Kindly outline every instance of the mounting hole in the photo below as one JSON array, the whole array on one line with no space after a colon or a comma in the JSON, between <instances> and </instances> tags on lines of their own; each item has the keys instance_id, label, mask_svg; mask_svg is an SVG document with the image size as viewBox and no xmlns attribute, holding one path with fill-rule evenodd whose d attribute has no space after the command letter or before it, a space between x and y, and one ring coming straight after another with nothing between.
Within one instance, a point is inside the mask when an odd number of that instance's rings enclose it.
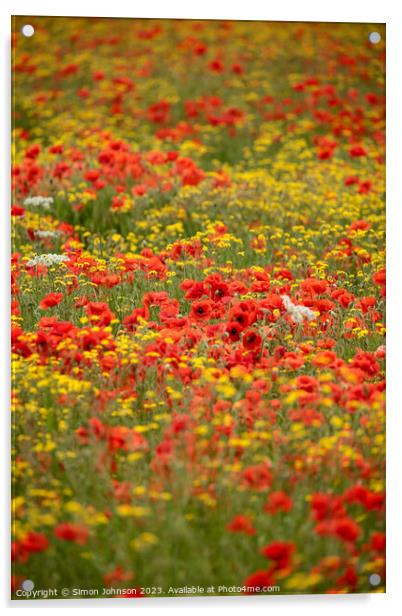
<instances>
[{"instance_id":1,"label":"mounting hole","mask_svg":"<svg viewBox=\"0 0 402 616\"><path fill-rule=\"evenodd\" d=\"M34 582L31 580L27 579L23 581L22 585L22 589L28 592L31 592L34 588Z\"/></svg>"},{"instance_id":2,"label":"mounting hole","mask_svg":"<svg viewBox=\"0 0 402 616\"><path fill-rule=\"evenodd\" d=\"M31 37L34 35L35 31L34 27L33 26L29 24L25 24L22 28L21 30L22 34L26 37Z\"/></svg>"},{"instance_id":3,"label":"mounting hole","mask_svg":"<svg viewBox=\"0 0 402 616\"><path fill-rule=\"evenodd\" d=\"M374 573L370 575L369 579L369 583L373 586L377 586L381 583L381 579L380 575Z\"/></svg>"},{"instance_id":4,"label":"mounting hole","mask_svg":"<svg viewBox=\"0 0 402 616\"><path fill-rule=\"evenodd\" d=\"M373 31L375 32L371 32L368 37L370 43L374 44L378 44L381 40L381 36L379 32Z\"/></svg>"}]
</instances>

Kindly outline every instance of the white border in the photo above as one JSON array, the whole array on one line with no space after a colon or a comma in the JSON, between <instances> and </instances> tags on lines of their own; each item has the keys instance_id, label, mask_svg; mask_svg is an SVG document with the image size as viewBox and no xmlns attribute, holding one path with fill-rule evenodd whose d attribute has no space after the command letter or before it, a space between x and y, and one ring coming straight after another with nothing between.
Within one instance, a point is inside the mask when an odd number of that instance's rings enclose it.
<instances>
[{"instance_id":1,"label":"white border","mask_svg":"<svg viewBox=\"0 0 402 616\"><path fill-rule=\"evenodd\" d=\"M89 16L175 18L218 19L272 20L293 21L326 21L382 23L386 21L392 6L387 0L380 2L372 0L359 1L338 0L332 3L307 0L300 2L296 0L284 0L280 2L266 4L258 0L247 0L247 3L237 3L226 0L203 0L199 2L190 2L177 0L144 2L133 2L122 0L115 0L111 3L104 4L86 1L74 0L64 3L56 3L51 0L16 0L8 2L14 14L30 15Z\"/></svg>"},{"instance_id":2,"label":"white border","mask_svg":"<svg viewBox=\"0 0 402 616\"><path fill-rule=\"evenodd\" d=\"M10 53L10 15L46 15L175 18L245 19L289 21L366 22L387 24L387 247L388 293L387 311L388 325L387 354L387 536L387 595L352 595L336 596L320 595L231 598L158 599L142 601L88 600L83 601L9 602L9 557L7 551L0 556L1 583L0 596L6 609L69 609L74 611L108 609L162 610L168 613L179 610L195 610L227 609L237 615L246 610L256 613L266 613L270 610L280 614L297 612L298 616L325 611L332 612L340 610L346 615L361 611L368 616L402 607L401 574L402 526L401 522L402 476L398 452L401 448L401 396L399 387L402 343L401 327L402 317L399 312L399 303L402 298L399 278L402 260L400 234L400 216L402 189L401 123L402 62L402 23L400 3L390 0L281 0L275 3L255 0L235 4L233 0L204 0L197 2L170 0L139 2L116 0L106 4L84 0L70 0L56 3L50 0L6 1L0 6L1 64L0 124L3 138L0 153L0 186L3 187L1 205L1 265L0 269L2 325L1 336L3 351L0 355L0 379L3 396L0 408L3 421L1 426L2 460L0 476L2 512L0 545L9 547L9 466L7 458L9 450L8 389L9 368L8 353L8 314L9 272L7 265L9 254L9 187L9 173Z\"/></svg>"}]
</instances>

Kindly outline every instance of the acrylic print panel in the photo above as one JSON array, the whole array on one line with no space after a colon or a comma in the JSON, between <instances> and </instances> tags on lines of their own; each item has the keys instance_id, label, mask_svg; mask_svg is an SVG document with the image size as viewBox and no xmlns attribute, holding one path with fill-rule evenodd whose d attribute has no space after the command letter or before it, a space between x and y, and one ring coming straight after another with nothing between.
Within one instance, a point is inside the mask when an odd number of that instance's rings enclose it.
<instances>
[{"instance_id":1,"label":"acrylic print panel","mask_svg":"<svg viewBox=\"0 0 402 616\"><path fill-rule=\"evenodd\" d=\"M385 217L384 177L385 105L384 97L385 27L379 24L289 23L30 17L13 18L13 157L12 246L13 452L12 597L16 599L379 592L385 591L384 379Z\"/></svg>"}]
</instances>

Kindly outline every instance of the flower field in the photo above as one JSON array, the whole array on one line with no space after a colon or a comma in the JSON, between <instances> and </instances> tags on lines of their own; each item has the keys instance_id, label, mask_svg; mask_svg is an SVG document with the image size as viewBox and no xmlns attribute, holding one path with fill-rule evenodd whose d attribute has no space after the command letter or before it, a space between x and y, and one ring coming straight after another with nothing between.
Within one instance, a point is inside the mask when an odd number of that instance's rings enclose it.
<instances>
[{"instance_id":1,"label":"flower field","mask_svg":"<svg viewBox=\"0 0 402 616\"><path fill-rule=\"evenodd\" d=\"M13 24L12 312L13 432L12 598L47 598L20 593L26 579L37 589L54 589L53 597L216 595L385 592L385 28L363 24L287 23L16 17ZM20 34L25 22L36 28L31 39ZM367 37L375 29L384 39L374 46Z\"/></svg>"}]
</instances>

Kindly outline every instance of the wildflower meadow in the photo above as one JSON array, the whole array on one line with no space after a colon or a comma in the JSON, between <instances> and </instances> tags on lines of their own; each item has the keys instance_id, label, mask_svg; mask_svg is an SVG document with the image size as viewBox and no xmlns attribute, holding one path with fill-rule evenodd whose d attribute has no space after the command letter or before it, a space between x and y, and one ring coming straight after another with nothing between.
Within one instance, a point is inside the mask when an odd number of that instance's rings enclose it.
<instances>
[{"instance_id":1,"label":"wildflower meadow","mask_svg":"<svg viewBox=\"0 0 402 616\"><path fill-rule=\"evenodd\" d=\"M385 592L385 27L378 24L340 24L33 17L13 18L12 313L12 598L56 598ZM26 38L20 30L26 22L34 27L34 35ZM376 45L368 38L373 29L382 36Z\"/></svg>"}]
</instances>

